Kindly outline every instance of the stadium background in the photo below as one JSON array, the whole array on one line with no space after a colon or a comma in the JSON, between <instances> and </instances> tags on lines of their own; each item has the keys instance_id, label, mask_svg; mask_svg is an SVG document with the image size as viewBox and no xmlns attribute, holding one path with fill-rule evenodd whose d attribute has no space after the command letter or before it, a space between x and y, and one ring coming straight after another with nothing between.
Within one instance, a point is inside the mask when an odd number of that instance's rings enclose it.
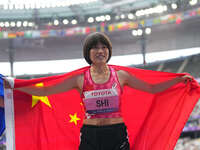
<instances>
[{"instance_id":1,"label":"stadium background","mask_svg":"<svg viewBox=\"0 0 200 150\"><path fill-rule=\"evenodd\" d=\"M42 1L34 0L30 1L18 0L5 0L0 3L0 68L8 75L18 78L33 78L58 74L64 72L53 72L54 68L52 67L50 72L40 72L38 68L31 68L35 73L24 73L25 68L17 68L15 64L19 63L28 64L29 62L61 60L78 59L83 58L82 49L83 39L91 32L105 32L111 39L113 46L113 56L130 56L141 55L141 60L138 64L134 59L127 64L127 66L136 67L146 69L178 73L183 72L188 72L196 78L200 83L200 0L107 0L84 0L80 1L54 0L46 0ZM195 150L200 149L200 101L192 113L180 137L175 150ZM154 54L160 52L172 53L173 57L161 57L162 53L156 57L152 63L147 60L148 54ZM1 149L6 149L5 144L5 134L0 137L1 143ZM67 68L76 64L65 63L63 69ZM118 58L116 65L122 64L122 60ZM179 51L185 53L180 56Z\"/></svg>"}]
</instances>

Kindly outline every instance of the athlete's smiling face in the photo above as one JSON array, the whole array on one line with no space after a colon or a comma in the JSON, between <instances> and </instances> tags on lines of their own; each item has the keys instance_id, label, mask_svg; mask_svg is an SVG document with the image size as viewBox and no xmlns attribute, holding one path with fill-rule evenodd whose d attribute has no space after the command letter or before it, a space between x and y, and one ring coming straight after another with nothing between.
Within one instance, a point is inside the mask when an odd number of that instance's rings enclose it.
<instances>
[{"instance_id":1,"label":"athlete's smiling face","mask_svg":"<svg viewBox=\"0 0 200 150\"><path fill-rule=\"evenodd\" d=\"M106 45L102 44L103 43L98 43L98 44L92 47L90 51L90 58L92 62L92 64L106 63L108 59L109 55L109 50Z\"/></svg>"}]
</instances>

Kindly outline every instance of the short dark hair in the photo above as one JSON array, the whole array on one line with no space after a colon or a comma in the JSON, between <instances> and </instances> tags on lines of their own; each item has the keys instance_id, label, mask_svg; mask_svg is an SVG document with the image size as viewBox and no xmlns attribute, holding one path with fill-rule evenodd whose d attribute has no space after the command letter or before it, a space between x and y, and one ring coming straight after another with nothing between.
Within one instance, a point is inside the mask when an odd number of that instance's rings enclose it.
<instances>
[{"instance_id":1,"label":"short dark hair","mask_svg":"<svg viewBox=\"0 0 200 150\"><path fill-rule=\"evenodd\" d=\"M86 37L86 38L83 45L83 53L84 57L87 62L87 63L91 65L92 63L91 59L90 58L90 50L94 47L99 43L101 43L105 45L105 47L106 45L109 51L109 56L107 62L110 60L112 53L112 44L108 36L103 33L99 32L95 32L90 34Z\"/></svg>"}]
</instances>

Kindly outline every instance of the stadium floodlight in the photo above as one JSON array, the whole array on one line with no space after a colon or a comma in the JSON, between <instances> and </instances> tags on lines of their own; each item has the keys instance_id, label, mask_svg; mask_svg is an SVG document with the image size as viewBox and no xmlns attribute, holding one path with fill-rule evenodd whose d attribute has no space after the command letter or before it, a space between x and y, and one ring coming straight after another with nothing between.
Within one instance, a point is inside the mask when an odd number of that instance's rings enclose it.
<instances>
[{"instance_id":1,"label":"stadium floodlight","mask_svg":"<svg viewBox=\"0 0 200 150\"><path fill-rule=\"evenodd\" d=\"M163 7L163 11L167 11L168 9L167 5L164 5Z\"/></svg>"},{"instance_id":2,"label":"stadium floodlight","mask_svg":"<svg viewBox=\"0 0 200 150\"><path fill-rule=\"evenodd\" d=\"M24 21L23 24L24 27L27 27L28 25L28 21Z\"/></svg>"},{"instance_id":3,"label":"stadium floodlight","mask_svg":"<svg viewBox=\"0 0 200 150\"><path fill-rule=\"evenodd\" d=\"M155 9L156 13L163 13L164 11L164 6L160 5L158 5Z\"/></svg>"},{"instance_id":4,"label":"stadium floodlight","mask_svg":"<svg viewBox=\"0 0 200 150\"><path fill-rule=\"evenodd\" d=\"M110 21L111 20L111 16L110 15L106 15L105 18L105 20Z\"/></svg>"},{"instance_id":5,"label":"stadium floodlight","mask_svg":"<svg viewBox=\"0 0 200 150\"><path fill-rule=\"evenodd\" d=\"M135 15L138 17L140 16L140 11L136 11Z\"/></svg>"},{"instance_id":6,"label":"stadium floodlight","mask_svg":"<svg viewBox=\"0 0 200 150\"><path fill-rule=\"evenodd\" d=\"M102 19L98 16L95 18L97 22L100 22L101 20Z\"/></svg>"},{"instance_id":7,"label":"stadium floodlight","mask_svg":"<svg viewBox=\"0 0 200 150\"><path fill-rule=\"evenodd\" d=\"M74 25L77 24L77 20L75 19L74 19L70 22Z\"/></svg>"},{"instance_id":8,"label":"stadium floodlight","mask_svg":"<svg viewBox=\"0 0 200 150\"><path fill-rule=\"evenodd\" d=\"M54 20L54 24L55 26L59 25L59 21L58 20Z\"/></svg>"},{"instance_id":9,"label":"stadium floodlight","mask_svg":"<svg viewBox=\"0 0 200 150\"><path fill-rule=\"evenodd\" d=\"M12 21L10 24L11 27L15 27L16 23Z\"/></svg>"},{"instance_id":10,"label":"stadium floodlight","mask_svg":"<svg viewBox=\"0 0 200 150\"><path fill-rule=\"evenodd\" d=\"M5 27L9 27L10 26L9 22L5 22Z\"/></svg>"},{"instance_id":11,"label":"stadium floodlight","mask_svg":"<svg viewBox=\"0 0 200 150\"><path fill-rule=\"evenodd\" d=\"M17 27L21 27L22 23L21 21L17 21Z\"/></svg>"},{"instance_id":12,"label":"stadium floodlight","mask_svg":"<svg viewBox=\"0 0 200 150\"><path fill-rule=\"evenodd\" d=\"M152 8L144 9L143 9L136 11L135 15L138 17L146 15L149 15L155 13L162 13L166 11L168 10L166 9L168 9L166 5L159 5L157 6Z\"/></svg>"},{"instance_id":13,"label":"stadium floodlight","mask_svg":"<svg viewBox=\"0 0 200 150\"><path fill-rule=\"evenodd\" d=\"M171 8L175 10L176 8L177 10L177 6L178 7L176 3L172 3L171 6Z\"/></svg>"},{"instance_id":14,"label":"stadium floodlight","mask_svg":"<svg viewBox=\"0 0 200 150\"><path fill-rule=\"evenodd\" d=\"M189 3L191 6L196 5L198 1L199 0L190 0Z\"/></svg>"},{"instance_id":15,"label":"stadium floodlight","mask_svg":"<svg viewBox=\"0 0 200 150\"><path fill-rule=\"evenodd\" d=\"M105 16L100 16L100 19L102 22L105 21Z\"/></svg>"},{"instance_id":16,"label":"stadium floodlight","mask_svg":"<svg viewBox=\"0 0 200 150\"><path fill-rule=\"evenodd\" d=\"M29 27L33 27L34 25L34 23L33 22L29 22L28 25Z\"/></svg>"},{"instance_id":17,"label":"stadium floodlight","mask_svg":"<svg viewBox=\"0 0 200 150\"><path fill-rule=\"evenodd\" d=\"M146 15L150 15L150 14L154 13L154 8L148 8L150 9L146 9L145 12Z\"/></svg>"},{"instance_id":18,"label":"stadium floodlight","mask_svg":"<svg viewBox=\"0 0 200 150\"><path fill-rule=\"evenodd\" d=\"M69 23L70 22L66 19L64 19L63 21L63 25L64 23L65 25Z\"/></svg>"},{"instance_id":19,"label":"stadium floodlight","mask_svg":"<svg viewBox=\"0 0 200 150\"><path fill-rule=\"evenodd\" d=\"M146 28L145 31L145 33L149 35L150 33L151 35L151 28Z\"/></svg>"},{"instance_id":20,"label":"stadium floodlight","mask_svg":"<svg viewBox=\"0 0 200 150\"><path fill-rule=\"evenodd\" d=\"M93 23L94 22L94 18L93 17L89 17L88 19L88 23Z\"/></svg>"},{"instance_id":21,"label":"stadium floodlight","mask_svg":"<svg viewBox=\"0 0 200 150\"><path fill-rule=\"evenodd\" d=\"M140 10L136 11L136 14L135 15L139 17L140 16L146 15L145 14L145 10Z\"/></svg>"},{"instance_id":22,"label":"stadium floodlight","mask_svg":"<svg viewBox=\"0 0 200 150\"><path fill-rule=\"evenodd\" d=\"M5 24L2 22L0 22L0 27L4 27Z\"/></svg>"},{"instance_id":23,"label":"stadium floodlight","mask_svg":"<svg viewBox=\"0 0 200 150\"><path fill-rule=\"evenodd\" d=\"M124 13L123 15L122 13L120 16L121 19L124 19L125 17Z\"/></svg>"},{"instance_id":24,"label":"stadium floodlight","mask_svg":"<svg viewBox=\"0 0 200 150\"><path fill-rule=\"evenodd\" d=\"M137 32L138 36L141 36L143 34L143 30L142 29L138 29Z\"/></svg>"},{"instance_id":25,"label":"stadium floodlight","mask_svg":"<svg viewBox=\"0 0 200 150\"><path fill-rule=\"evenodd\" d=\"M138 34L137 30L132 30L132 34L133 36L137 36Z\"/></svg>"},{"instance_id":26,"label":"stadium floodlight","mask_svg":"<svg viewBox=\"0 0 200 150\"><path fill-rule=\"evenodd\" d=\"M128 19L134 19L134 15L131 13L128 14Z\"/></svg>"}]
</instances>

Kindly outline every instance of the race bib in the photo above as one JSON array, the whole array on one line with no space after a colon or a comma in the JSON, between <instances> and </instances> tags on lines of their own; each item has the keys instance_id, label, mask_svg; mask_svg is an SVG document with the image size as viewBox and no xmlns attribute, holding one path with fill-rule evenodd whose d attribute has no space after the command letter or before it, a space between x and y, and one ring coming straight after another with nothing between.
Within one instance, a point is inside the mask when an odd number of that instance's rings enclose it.
<instances>
[{"instance_id":1,"label":"race bib","mask_svg":"<svg viewBox=\"0 0 200 150\"><path fill-rule=\"evenodd\" d=\"M96 90L84 92L84 97L85 95L84 102L86 108L86 112L90 114L96 114L103 113L114 112L118 111L119 107L119 97L117 92L116 89L112 88L114 89L110 89Z\"/></svg>"}]
</instances>

